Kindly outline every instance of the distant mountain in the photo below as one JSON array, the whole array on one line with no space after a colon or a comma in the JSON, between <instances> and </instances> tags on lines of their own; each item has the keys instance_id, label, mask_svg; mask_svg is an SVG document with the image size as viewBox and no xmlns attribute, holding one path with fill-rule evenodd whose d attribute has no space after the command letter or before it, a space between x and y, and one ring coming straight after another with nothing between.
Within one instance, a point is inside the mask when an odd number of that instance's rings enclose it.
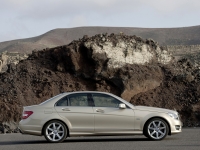
<instances>
[{"instance_id":1,"label":"distant mountain","mask_svg":"<svg viewBox=\"0 0 200 150\"><path fill-rule=\"evenodd\" d=\"M193 26L193 27L171 28L145 28L123 27L83 27L71 28L55 29L48 32L39 36L25 39L14 40L10 41L2 42L0 44L0 52L6 51L17 52L25 52L29 53L33 50L35 49L37 50L45 48L49 48L62 45L65 45L69 43L74 40L76 40L83 37L84 35L93 36L97 34L106 33L110 34L111 33L118 33L123 32L124 34L131 35L136 35L146 39L150 38L156 41L161 45L163 46L168 45L195 45L200 44L200 26Z\"/></svg>"}]
</instances>

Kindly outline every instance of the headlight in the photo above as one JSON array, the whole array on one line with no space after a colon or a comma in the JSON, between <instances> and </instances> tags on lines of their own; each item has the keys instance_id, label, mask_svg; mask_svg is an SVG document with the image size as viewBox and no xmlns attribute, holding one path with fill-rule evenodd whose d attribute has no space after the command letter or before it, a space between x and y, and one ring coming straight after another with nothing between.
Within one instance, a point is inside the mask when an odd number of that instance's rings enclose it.
<instances>
[{"instance_id":1,"label":"headlight","mask_svg":"<svg viewBox=\"0 0 200 150\"><path fill-rule=\"evenodd\" d=\"M177 120L179 120L179 118L177 114L172 113L168 113L169 116Z\"/></svg>"}]
</instances>

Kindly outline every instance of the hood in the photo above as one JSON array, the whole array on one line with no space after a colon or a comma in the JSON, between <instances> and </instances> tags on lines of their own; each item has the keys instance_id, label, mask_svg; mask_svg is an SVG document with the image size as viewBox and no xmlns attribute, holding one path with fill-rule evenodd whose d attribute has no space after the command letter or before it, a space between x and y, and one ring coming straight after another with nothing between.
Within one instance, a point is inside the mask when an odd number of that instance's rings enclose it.
<instances>
[{"instance_id":1,"label":"hood","mask_svg":"<svg viewBox=\"0 0 200 150\"><path fill-rule=\"evenodd\" d=\"M163 112L167 113L170 112L175 114L179 114L178 113L177 111L168 109L155 107L141 106L136 106L134 107L138 110L141 110L153 112Z\"/></svg>"}]
</instances>

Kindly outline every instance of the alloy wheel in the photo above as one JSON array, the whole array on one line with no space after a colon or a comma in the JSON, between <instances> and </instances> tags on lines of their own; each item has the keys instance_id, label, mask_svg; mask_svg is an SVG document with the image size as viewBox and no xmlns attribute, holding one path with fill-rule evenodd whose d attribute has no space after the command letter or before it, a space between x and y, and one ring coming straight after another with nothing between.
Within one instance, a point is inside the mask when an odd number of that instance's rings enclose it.
<instances>
[{"instance_id":1,"label":"alloy wheel","mask_svg":"<svg viewBox=\"0 0 200 150\"><path fill-rule=\"evenodd\" d=\"M48 141L53 142L62 142L66 137L66 132L67 132L66 128L64 124L58 121L54 121L56 122L51 122L48 124L47 125L45 129L45 137Z\"/></svg>"},{"instance_id":2,"label":"alloy wheel","mask_svg":"<svg viewBox=\"0 0 200 150\"><path fill-rule=\"evenodd\" d=\"M149 137L154 140L159 140L163 139L167 134L168 132L168 127L166 123L162 120L161 119L157 120L154 119L150 121L147 127L147 132Z\"/></svg>"}]
</instances>

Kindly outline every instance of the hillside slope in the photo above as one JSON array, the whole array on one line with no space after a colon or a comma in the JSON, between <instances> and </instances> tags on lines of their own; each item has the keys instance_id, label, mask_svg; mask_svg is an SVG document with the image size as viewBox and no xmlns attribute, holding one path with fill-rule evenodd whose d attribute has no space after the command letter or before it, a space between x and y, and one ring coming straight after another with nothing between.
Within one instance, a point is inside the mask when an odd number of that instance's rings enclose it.
<instances>
[{"instance_id":1,"label":"hillside slope","mask_svg":"<svg viewBox=\"0 0 200 150\"><path fill-rule=\"evenodd\" d=\"M160 45L192 45L200 44L200 26L194 26L194 27L172 28L145 28L123 27L88 27L68 28L58 29L52 30L42 35L36 37L25 39L16 40L3 42L0 43L0 52L6 51L17 52L24 52L31 53L32 50L37 49L37 50L45 48L49 48L62 45L66 45L70 43L71 41L76 40L83 37L84 35L93 36L97 34L106 33L110 34L111 33L118 33L122 32L127 35L134 35L142 37L143 39L147 39L149 38L153 39L158 42L159 42Z\"/></svg>"}]
</instances>

